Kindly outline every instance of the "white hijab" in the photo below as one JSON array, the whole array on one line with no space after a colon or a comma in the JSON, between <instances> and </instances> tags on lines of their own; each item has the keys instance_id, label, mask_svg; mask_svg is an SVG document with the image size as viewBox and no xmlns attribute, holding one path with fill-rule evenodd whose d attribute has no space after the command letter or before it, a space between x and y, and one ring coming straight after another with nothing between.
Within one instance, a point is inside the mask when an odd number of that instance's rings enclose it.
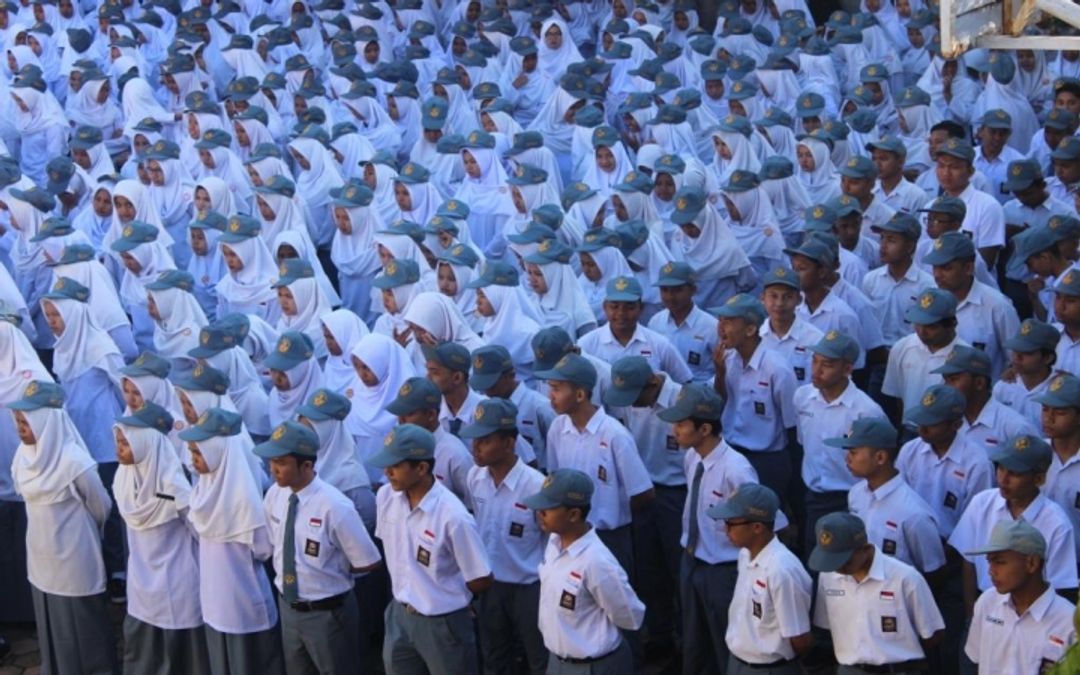
<instances>
[{"instance_id":1,"label":"white hijab","mask_svg":"<svg viewBox=\"0 0 1080 675\"><path fill-rule=\"evenodd\" d=\"M192 489L183 471L183 467L168 437L155 429L116 424L113 430L118 430L127 438L135 462L130 465L120 464L116 472L113 487L117 507L127 526L135 530L148 530L180 518L180 513L188 508Z\"/></svg>"},{"instance_id":2,"label":"white hijab","mask_svg":"<svg viewBox=\"0 0 1080 675\"><path fill-rule=\"evenodd\" d=\"M35 436L35 442L32 446L21 442L16 451L11 470L16 492L29 504L53 504L76 497L72 483L84 473L97 468L97 462L93 459L73 422L65 410L61 408L44 407L23 412Z\"/></svg>"},{"instance_id":3,"label":"white hijab","mask_svg":"<svg viewBox=\"0 0 1080 675\"><path fill-rule=\"evenodd\" d=\"M351 234L347 235L336 229L331 244L331 259L337 267L339 271L347 275L357 277L374 274L380 266L375 240L375 232L384 228L385 225L374 202L368 207L346 208L352 228Z\"/></svg>"},{"instance_id":4,"label":"white hijab","mask_svg":"<svg viewBox=\"0 0 1080 675\"><path fill-rule=\"evenodd\" d=\"M696 239L690 237L680 228L675 230L672 236L672 246L695 271L699 279L718 279L736 275L740 270L750 265L747 255L743 250L731 229L711 203L707 203L693 222L702 232Z\"/></svg>"},{"instance_id":5,"label":"white hijab","mask_svg":"<svg viewBox=\"0 0 1080 675\"><path fill-rule=\"evenodd\" d=\"M507 175L494 150L485 148L470 148L461 152L463 158L465 152L470 152L481 169L481 175L478 179L466 175L455 195L455 199L463 201L469 205L474 214L512 217L516 212L507 185ZM426 220L417 222L426 223Z\"/></svg>"},{"instance_id":6,"label":"white hijab","mask_svg":"<svg viewBox=\"0 0 1080 675\"><path fill-rule=\"evenodd\" d=\"M403 316L404 321L418 326L430 334L439 342L455 342L467 348L470 352L485 344L473 330L453 299L438 292L424 292L413 297Z\"/></svg>"},{"instance_id":7,"label":"white hijab","mask_svg":"<svg viewBox=\"0 0 1080 675\"><path fill-rule=\"evenodd\" d=\"M155 328L153 337L155 349L163 356L170 359L188 358L188 351L198 345L200 329L209 323L197 299L192 293L176 288L146 291L154 298L161 320L155 322Z\"/></svg>"},{"instance_id":8,"label":"white hijab","mask_svg":"<svg viewBox=\"0 0 1080 675\"><path fill-rule=\"evenodd\" d=\"M330 190L341 186L344 181L332 156L318 140L307 138L297 138L289 143L289 148L305 158L311 167L306 170L298 169L296 179L296 192L303 195L307 203L313 208L322 207L332 200Z\"/></svg>"},{"instance_id":9,"label":"white hijab","mask_svg":"<svg viewBox=\"0 0 1080 675\"><path fill-rule=\"evenodd\" d=\"M59 104L50 92L41 93L31 87L23 87L12 90L12 95L20 98L29 110L24 112L18 105L9 106L14 116L13 124L20 135L26 136L44 131L52 127L59 127L68 130L68 121Z\"/></svg>"},{"instance_id":10,"label":"white hijab","mask_svg":"<svg viewBox=\"0 0 1080 675\"><path fill-rule=\"evenodd\" d=\"M341 349L341 356L328 355L323 368L323 387L352 399L356 376L351 359L352 349L359 341L370 332L362 320L354 313L347 309L338 309L321 317L320 322L333 337Z\"/></svg>"},{"instance_id":11,"label":"white hijab","mask_svg":"<svg viewBox=\"0 0 1080 675\"><path fill-rule=\"evenodd\" d=\"M304 333L310 338L314 347L316 359L326 356L326 348L320 320L334 310L316 278L300 278L288 285L288 289L292 294L298 313L293 317L282 312L276 327L279 332L292 330ZM317 265L318 261L312 263Z\"/></svg>"},{"instance_id":12,"label":"white hijab","mask_svg":"<svg viewBox=\"0 0 1080 675\"><path fill-rule=\"evenodd\" d=\"M109 334L99 327L91 315L89 304L69 299L49 299L42 302L51 302L63 318L65 325L63 334L57 337L54 349L54 359L53 370L62 382L69 382L78 378L93 368L99 368L115 383L119 383L120 370L123 366L122 354Z\"/></svg>"},{"instance_id":13,"label":"white hijab","mask_svg":"<svg viewBox=\"0 0 1080 675\"><path fill-rule=\"evenodd\" d=\"M51 382L52 378L40 360L25 334L9 321L0 321L0 405L5 405L22 398L26 386L33 380Z\"/></svg>"},{"instance_id":14,"label":"white hijab","mask_svg":"<svg viewBox=\"0 0 1080 675\"><path fill-rule=\"evenodd\" d=\"M343 421L330 419L326 420L310 420L320 441L320 446L317 456L316 464L318 476L343 492L360 487L370 487L370 482L366 469L360 461L355 440L347 431Z\"/></svg>"},{"instance_id":15,"label":"white hijab","mask_svg":"<svg viewBox=\"0 0 1080 675\"><path fill-rule=\"evenodd\" d=\"M576 47L568 26L562 18L554 16L543 22L537 43L539 59L537 69L543 72L553 80L557 80L565 71L568 65L582 61L583 57ZM547 46L545 36L551 26L556 26L560 29L562 36L561 46L557 49L553 50Z\"/></svg>"},{"instance_id":16,"label":"white hijab","mask_svg":"<svg viewBox=\"0 0 1080 675\"><path fill-rule=\"evenodd\" d=\"M88 303L94 320L105 330L110 331L121 326L130 326L130 321L123 308L115 285L106 268L97 259L87 261L53 266L53 282L62 277L68 277L86 287L89 291Z\"/></svg>"},{"instance_id":17,"label":"white hijab","mask_svg":"<svg viewBox=\"0 0 1080 675\"><path fill-rule=\"evenodd\" d=\"M245 438L242 432L232 436L217 436L198 442L198 448L211 472L201 475L191 493L188 519L200 538L221 543L238 543L251 546L254 541L254 532L266 526L260 487L253 476L246 457Z\"/></svg>"},{"instance_id":18,"label":"white hijab","mask_svg":"<svg viewBox=\"0 0 1080 675\"><path fill-rule=\"evenodd\" d=\"M554 262L538 266L547 284L547 292L539 297L539 306L544 313L546 326L558 325L564 328L572 337L578 334L579 329L598 322L571 266L567 264Z\"/></svg>"},{"instance_id":19,"label":"white hijab","mask_svg":"<svg viewBox=\"0 0 1080 675\"><path fill-rule=\"evenodd\" d=\"M815 167L810 173L798 166L797 174L813 204L825 203L840 193L839 182L839 176L832 162L828 145L823 141L812 138L805 138L798 143L809 149L814 159Z\"/></svg>"},{"instance_id":20,"label":"white hijab","mask_svg":"<svg viewBox=\"0 0 1080 675\"><path fill-rule=\"evenodd\" d=\"M219 246L229 246L245 265L239 272L229 271L218 283L216 287L220 297L242 305L250 305L268 302L276 302L276 292L270 287L277 277L277 266L265 244L259 236L254 236L239 242L225 243L220 241Z\"/></svg>"},{"instance_id":21,"label":"white hijab","mask_svg":"<svg viewBox=\"0 0 1080 675\"><path fill-rule=\"evenodd\" d=\"M314 392L322 386L322 373L314 355L285 372L290 384L290 389L284 391L274 388L270 391L269 400L269 417L271 427L276 427L283 422L292 418L296 409L311 397Z\"/></svg>"},{"instance_id":22,"label":"white hijab","mask_svg":"<svg viewBox=\"0 0 1080 675\"><path fill-rule=\"evenodd\" d=\"M386 411L386 406L395 399L402 384L416 373L411 360L406 351L392 337L373 333L362 337L351 350L350 354L363 362L372 372L379 381L374 387L367 386L356 376L351 411L345 422L351 434L369 439L382 439L397 422L397 417Z\"/></svg>"}]
</instances>

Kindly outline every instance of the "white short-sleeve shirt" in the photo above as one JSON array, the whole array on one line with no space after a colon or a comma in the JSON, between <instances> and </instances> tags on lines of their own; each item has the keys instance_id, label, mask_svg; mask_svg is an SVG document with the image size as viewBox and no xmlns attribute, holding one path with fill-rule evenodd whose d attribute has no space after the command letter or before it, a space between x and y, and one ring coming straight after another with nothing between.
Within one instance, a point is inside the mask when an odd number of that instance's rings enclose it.
<instances>
[{"instance_id":1,"label":"white short-sleeve shirt","mask_svg":"<svg viewBox=\"0 0 1080 675\"><path fill-rule=\"evenodd\" d=\"M537 569L542 560L547 538L537 524L534 513L523 504L524 499L539 492L545 477L519 459L500 484L496 486L488 468L474 465L469 471L467 484L472 497L476 524L488 555L495 581L517 584L529 584L539 580Z\"/></svg>"},{"instance_id":2,"label":"white short-sleeve shirt","mask_svg":"<svg viewBox=\"0 0 1080 675\"><path fill-rule=\"evenodd\" d=\"M934 513L940 536L947 539L975 495L991 487L993 480L993 468L983 448L973 445L958 432L950 446L940 457L922 438L915 438L901 447L896 465L907 482L927 503Z\"/></svg>"},{"instance_id":3,"label":"white short-sleeve shirt","mask_svg":"<svg viewBox=\"0 0 1080 675\"><path fill-rule=\"evenodd\" d=\"M966 655L979 666L979 674L1002 673L1042 673L1043 669L1061 660L1068 648L1077 639L1073 623L1074 605L1056 594L1053 588L1048 588L1022 615L1018 615L1010 594L1001 594L992 588L982 593L976 602L965 648Z\"/></svg>"},{"instance_id":4,"label":"white short-sleeve shirt","mask_svg":"<svg viewBox=\"0 0 1080 675\"><path fill-rule=\"evenodd\" d=\"M760 328L759 333L765 346L784 357L790 364L795 375L797 385L802 385L810 382L811 373L812 353L809 348L817 344L824 336L823 332L804 318L797 316L785 335L779 335L773 329L769 320L765 321Z\"/></svg>"},{"instance_id":5,"label":"white short-sleeve shirt","mask_svg":"<svg viewBox=\"0 0 1080 675\"><path fill-rule=\"evenodd\" d=\"M796 390L793 401L797 416L797 427L798 439L804 450L801 471L806 487L814 492L847 491L856 483L846 465L845 450L826 445L824 441L829 438L842 437L849 431L853 422L864 417L886 417L879 405L850 381L842 394L830 403L826 401L819 390L811 384L803 385Z\"/></svg>"},{"instance_id":6,"label":"white short-sleeve shirt","mask_svg":"<svg viewBox=\"0 0 1080 675\"><path fill-rule=\"evenodd\" d=\"M848 495L848 506L850 512L860 517L865 523L868 540L877 546L880 552L894 557L925 573L933 572L945 565L945 555L933 513L923 498L905 482L903 476L898 474L875 490L870 489L867 481L863 480L852 487Z\"/></svg>"}]
</instances>

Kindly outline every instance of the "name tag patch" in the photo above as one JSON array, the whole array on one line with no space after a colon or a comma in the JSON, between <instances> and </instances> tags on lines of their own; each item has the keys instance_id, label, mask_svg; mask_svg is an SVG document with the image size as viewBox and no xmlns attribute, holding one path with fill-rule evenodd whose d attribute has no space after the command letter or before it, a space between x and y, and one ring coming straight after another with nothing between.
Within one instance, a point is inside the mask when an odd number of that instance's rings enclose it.
<instances>
[{"instance_id":1,"label":"name tag patch","mask_svg":"<svg viewBox=\"0 0 1080 675\"><path fill-rule=\"evenodd\" d=\"M825 591L826 595L830 597L841 597L845 596L845 591L842 589L831 589L827 588Z\"/></svg>"},{"instance_id":2,"label":"name tag patch","mask_svg":"<svg viewBox=\"0 0 1080 675\"><path fill-rule=\"evenodd\" d=\"M763 617L763 613L762 604L756 601L752 601L752 613L755 618L760 619Z\"/></svg>"},{"instance_id":3,"label":"name tag patch","mask_svg":"<svg viewBox=\"0 0 1080 675\"><path fill-rule=\"evenodd\" d=\"M600 465L598 467L597 476L599 480L603 482L607 482L607 474L606 467Z\"/></svg>"},{"instance_id":4,"label":"name tag patch","mask_svg":"<svg viewBox=\"0 0 1080 675\"><path fill-rule=\"evenodd\" d=\"M315 540L310 539L306 539L305 544L305 554L312 557L318 557L320 549L320 542Z\"/></svg>"},{"instance_id":5,"label":"name tag patch","mask_svg":"<svg viewBox=\"0 0 1080 675\"><path fill-rule=\"evenodd\" d=\"M701 361L701 357L700 353L692 351L688 353L687 361L689 365L699 365Z\"/></svg>"},{"instance_id":6,"label":"name tag patch","mask_svg":"<svg viewBox=\"0 0 1080 675\"><path fill-rule=\"evenodd\" d=\"M561 608L569 610L574 610L576 605L576 595L564 590L561 595L559 605Z\"/></svg>"},{"instance_id":7,"label":"name tag patch","mask_svg":"<svg viewBox=\"0 0 1080 675\"><path fill-rule=\"evenodd\" d=\"M889 633L896 633L898 629L896 616L881 616L881 626L882 632Z\"/></svg>"},{"instance_id":8,"label":"name tag patch","mask_svg":"<svg viewBox=\"0 0 1080 675\"><path fill-rule=\"evenodd\" d=\"M897 545L896 541L891 539L883 539L882 550L885 554L890 555L895 555L896 551Z\"/></svg>"},{"instance_id":9,"label":"name tag patch","mask_svg":"<svg viewBox=\"0 0 1080 675\"><path fill-rule=\"evenodd\" d=\"M678 451L678 445L674 436L670 435L666 435L666 449L670 451ZM1078 499L1080 499L1080 494L1078 494Z\"/></svg>"},{"instance_id":10,"label":"name tag patch","mask_svg":"<svg viewBox=\"0 0 1080 675\"><path fill-rule=\"evenodd\" d=\"M426 566L430 566L430 558L431 556L430 551L422 546L418 546L417 550L416 559L421 565Z\"/></svg>"},{"instance_id":11,"label":"name tag patch","mask_svg":"<svg viewBox=\"0 0 1080 675\"><path fill-rule=\"evenodd\" d=\"M801 367L794 367L794 371L798 380L803 382L805 379L806 372L805 368Z\"/></svg>"},{"instance_id":12,"label":"name tag patch","mask_svg":"<svg viewBox=\"0 0 1080 675\"><path fill-rule=\"evenodd\" d=\"M523 536L524 528L524 524L515 522L511 522L509 532L509 536L514 537L520 538Z\"/></svg>"},{"instance_id":13,"label":"name tag patch","mask_svg":"<svg viewBox=\"0 0 1080 675\"><path fill-rule=\"evenodd\" d=\"M956 509L958 502L958 498L956 494L950 491L945 494L944 500L944 506L950 509Z\"/></svg>"},{"instance_id":14,"label":"name tag patch","mask_svg":"<svg viewBox=\"0 0 1080 675\"><path fill-rule=\"evenodd\" d=\"M753 404L755 414L764 416L766 414L766 410L764 402L758 401L754 401Z\"/></svg>"}]
</instances>

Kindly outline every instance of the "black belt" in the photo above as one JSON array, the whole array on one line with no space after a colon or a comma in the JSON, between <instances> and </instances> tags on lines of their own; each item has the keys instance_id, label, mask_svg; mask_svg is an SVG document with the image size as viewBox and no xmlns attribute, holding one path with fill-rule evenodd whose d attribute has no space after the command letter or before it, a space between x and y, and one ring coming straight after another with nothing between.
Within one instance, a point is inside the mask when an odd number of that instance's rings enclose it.
<instances>
[{"instance_id":1,"label":"black belt","mask_svg":"<svg viewBox=\"0 0 1080 675\"><path fill-rule=\"evenodd\" d=\"M619 649L618 648L600 656L581 658L567 657L556 655L554 656L561 662L574 665L588 664L597 662L612 656Z\"/></svg>"},{"instance_id":2,"label":"black belt","mask_svg":"<svg viewBox=\"0 0 1080 675\"><path fill-rule=\"evenodd\" d=\"M746 667L753 670L764 670L782 667L791 664L792 660L786 660L782 659L771 663L763 664L750 663L732 654L732 657L741 664Z\"/></svg>"},{"instance_id":3,"label":"black belt","mask_svg":"<svg viewBox=\"0 0 1080 675\"><path fill-rule=\"evenodd\" d=\"M455 610L450 612L439 614L430 615L422 613L413 606L408 603L402 602L399 601L408 614L429 618L439 618L448 616L462 610Z\"/></svg>"},{"instance_id":4,"label":"black belt","mask_svg":"<svg viewBox=\"0 0 1080 675\"><path fill-rule=\"evenodd\" d=\"M294 610L300 612L325 611L336 610L343 606L348 593L338 595L318 600L310 601L298 601L289 603L289 607Z\"/></svg>"},{"instance_id":5,"label":"black belt","mask_svg":"<svg viewBox=\"0 0 1080 675\"><path fill-rule=\"evenodd\" d=\"M852 666L868 673L880 674L897 673L902 673L916 671L923 671L928 667L928 663L926 659L918 659L903 662L886 664L855 664Z\"/></svg>"}]
</instances>

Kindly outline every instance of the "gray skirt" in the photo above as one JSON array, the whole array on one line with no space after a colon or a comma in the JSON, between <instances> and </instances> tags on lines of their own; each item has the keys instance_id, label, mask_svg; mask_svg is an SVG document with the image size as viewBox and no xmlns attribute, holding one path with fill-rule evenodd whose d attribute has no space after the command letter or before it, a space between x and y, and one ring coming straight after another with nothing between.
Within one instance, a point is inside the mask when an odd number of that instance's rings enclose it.
<instances>
[{"instance_id":1,"label":"gray skirt","mask_svg":"<svg viewBox=\"0 0 1080 675\"><path fill-rule=\"evenodd\" d=\"M48 594L33 587L32 591L38 638L42 675L112 675L117 673L116 645L105 593L91 596L71 597Z\"/></svg>"},{"instance_id":2,"label":"gray skirt","mask_svg":"<svg viewBox=\"0 0 1080 675\"><path fill-rule=\"evenodd\" d=\"M156 627L127 615L124 620L123 630L124 636L123 671L127 675L210 675L210 663L204 627L176 630Z\"/></svg>"},{"instance_id":3,"label":"gray skirt","mask_svg":"<svg viewBox=\"0 0 1080 675\"><path fill-rule=\"evenodd\" d=\"M280 626L259 632L242 634L221 633L206 625L205 631L210 663L210 672L214 675L285 675L284 664Z\"/></svg>"}]
</instances>

